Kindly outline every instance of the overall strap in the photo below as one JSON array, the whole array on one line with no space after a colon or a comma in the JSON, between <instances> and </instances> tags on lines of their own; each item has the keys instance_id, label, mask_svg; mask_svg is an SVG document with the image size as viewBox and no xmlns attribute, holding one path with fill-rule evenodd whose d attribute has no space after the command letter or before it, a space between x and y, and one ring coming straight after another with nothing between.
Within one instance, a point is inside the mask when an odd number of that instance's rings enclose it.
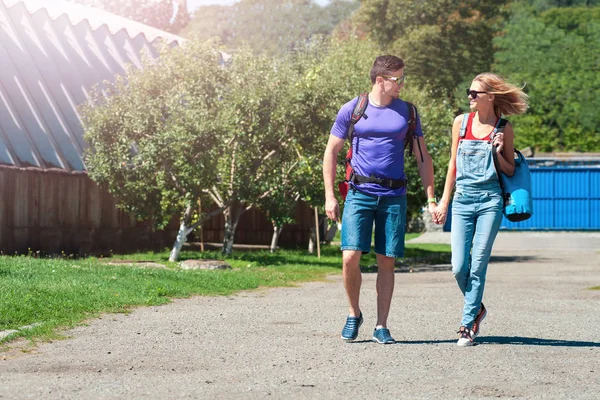
<instances>
[{"instance_id":1,"label":"overall strap","mask_svg":"<svg viewBox=\"0 0 600 400\"><path fill-rule=\"evenodd\" d=\"M468 121L470 115L469 113L465 113L464 115L463 113L463 118L460 130L460 132L459 136L461 139L465 137Z\"/></svg>"}]
</instances>

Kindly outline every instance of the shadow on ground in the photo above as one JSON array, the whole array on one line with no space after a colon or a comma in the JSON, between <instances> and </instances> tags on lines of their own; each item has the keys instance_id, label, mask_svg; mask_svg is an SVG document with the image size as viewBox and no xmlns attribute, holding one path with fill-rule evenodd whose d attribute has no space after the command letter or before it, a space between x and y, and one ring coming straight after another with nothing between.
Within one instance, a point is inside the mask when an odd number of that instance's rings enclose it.
<instances>
[{"instance_id":1,"label":"shadow on ground","mask_svg":"<svg viewBox=\"0 0 600 400\"><path fill-rule=\"evenodd\" d=\"M395 269L395 273L416 273L427 272L448 271L452 270L451 264L424 264L406 265L402 265L397 263ZM361 266L361 272L366 273L377 273L378 269L377 264L373 264L368 266Z\"/></svg>"},{"instance_id":2,"label":"shadow on ground","mask_svg":"<svg viewBox=\"0 0 600 400\"><path fill-rule=\"evenodd\" d=\"M498 263L523 262L527 262L546 263L549 259L541 257L529 255L523 256L524 255L506 256L496 256L492 255L490 258L490 263Z\"/></svg>"},{"instance_id":3,"label":"shadow on ground","mask_svg":"<svg viewBox=\"0 0 600 400\"><path fill-rule=\"evenodd\" d=\"M452 340L432 340L412 341L408 341L398 340L394 343L393 344L401 345L402 344L409 345L432 344L437 344L454 343L457 341L454 339ZM356 340L358 341L346 342L349 344L357 344L374 343L374 341L372 340Z\"/></svg>"},{"instance_id":4,"label":"shadow on ground","mask_svg":"<svg viewBox=\"0 0 600 400\"><path fill-rule=\"evenodd\" d=\"M564 340L538 338L520 337L494 336L489 336L487 337L480 337L476 339L475 345L486 344L511 345L538 346L563 347L600 347L600 342L591 342ZM456 343L456 339L450 340L425 340L409 341L397 340L395 344L415 345L426 344L435 344ZM371 340L356 340L358 341L347 342L350 344L369 343L374 341Z\"/></svg>"},{"instance_id":5,"label":"shadow on ground","mask_svg":"<svg viewBox=\"0 0 600 400\"><path fill-rule=\"evenodd\" d=\"M516 345L539 346L564 347L600 347L600 342L589 342L566 340L536 338L522 337L490 336L485 337L479 337L476 342L482 344L493 344Z\"/></svg>"}]
</instances>

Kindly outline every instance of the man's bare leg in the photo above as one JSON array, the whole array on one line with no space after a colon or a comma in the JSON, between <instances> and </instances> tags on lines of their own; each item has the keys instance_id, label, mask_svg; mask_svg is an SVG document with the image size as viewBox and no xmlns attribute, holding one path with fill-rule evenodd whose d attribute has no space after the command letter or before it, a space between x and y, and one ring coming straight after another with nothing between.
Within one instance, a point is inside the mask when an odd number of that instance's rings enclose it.
<instances>
[{"instance_id":1,"label":"man's bare leg","mask_svg":"<svg viewBox=\"0 0 600 400\"><path fill-rule=\"evenodd\" d=\"M377 320L377 324L376 328L382 327L387 328L387 320L391 304L392 297L394 289L394 283L395 275L394 271L395 265L395 258L385 256L380 254L376 254L378 267L377 282L376 281L377 297L377 309L378 313Z\"/></svg>"},{"instance_id":2,"label":"man's bare leg","mask_svg":"<svg viewBox=\"0 0 600 400\"><path fill-rule=\"evenodd\" d=\"M362 253L361 251L349 250L343 250L343 280L349 304L349 315L355 317L360 316L361 312L359 304L360 290L362 282L362 278L360 268L360 260Z\"/></svg>"}]
</instances>

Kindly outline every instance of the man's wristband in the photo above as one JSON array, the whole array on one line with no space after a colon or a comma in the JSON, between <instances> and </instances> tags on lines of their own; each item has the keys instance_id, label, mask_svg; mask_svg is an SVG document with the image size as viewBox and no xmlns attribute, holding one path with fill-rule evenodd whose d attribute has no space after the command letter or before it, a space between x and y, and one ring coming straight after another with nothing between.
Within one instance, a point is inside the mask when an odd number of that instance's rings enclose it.
<instances>
[{"instance_id":1,"label":"man's wristband","mask_svg":"<svg viewBox=\"0 0 600 400\"><path fill-rule=\"evenodd\" d=\"M430 198L428 198L427 201L428 205L429 203L433 203L437 204L437 199L434 197Z\"/></svg>"}]
</instances>

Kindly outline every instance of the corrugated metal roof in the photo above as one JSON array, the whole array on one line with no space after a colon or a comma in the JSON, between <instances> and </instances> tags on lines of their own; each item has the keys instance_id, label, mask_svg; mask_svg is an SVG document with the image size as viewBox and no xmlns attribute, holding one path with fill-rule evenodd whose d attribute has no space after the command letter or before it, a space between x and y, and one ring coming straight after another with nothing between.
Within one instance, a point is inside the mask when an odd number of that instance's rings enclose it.
<instances>
[{"instance_id":1,"label":"corrugated metal roof","mask_svg":"<svg viewBox=\"0 0 600 400\"><path fill-rule=\"evenodd\" d=\"M143 54L156 58L159 42L174 46L183 43L184 39L145 25L98 9L62 1L0 0L0 166L11 166L23 168L60 169L70 172L85 171L82 153L86 145L83 138L83 129L77 107L89 98L89 89L96 84L102 85L103 80L114 81L115 75L124 74L126 64L130 63L141 69Z\"/></svg>"}]
</instances>

